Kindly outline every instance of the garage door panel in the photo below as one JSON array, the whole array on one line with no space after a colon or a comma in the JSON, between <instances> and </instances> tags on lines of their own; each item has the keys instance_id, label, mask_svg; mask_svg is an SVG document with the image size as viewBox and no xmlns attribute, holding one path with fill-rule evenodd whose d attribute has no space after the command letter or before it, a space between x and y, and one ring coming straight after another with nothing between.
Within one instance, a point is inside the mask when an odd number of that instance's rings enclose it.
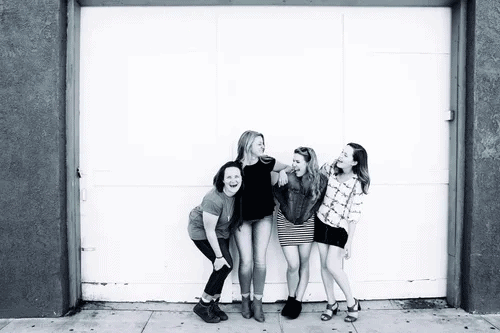
<instances>
[{"instance_id":1,"label":"garage door panel","mask_svg":"<svg viewBox=\"0 0 500 333\"><path fill-rule=\"evenodd\" d=\"M115 281L127 283L159 283L197 282L202 275L208 277L211 266L203 256L198 255L196 247L189 238L187 231L188 216L191 209L200 203L203 196L210 188L177 188L97 187L89 191L88 198L105 206L95 205L83 219L82 234L92 234L94 237L82 239L82 248L89 250L82 253L82 264L98 269L84 271L82 279L85 283L98 281L107 282Z\"/></svg>"},{"instance_id":2,"label":"garage door panel","mask_svg":"<svg viewBox=\"0 0 500 333\"><path fill-rule=\"evenodd\" d=\"M439 222L447 219L447 206L442 204L447 202L448 188L447 184L400 186L390 185L375 185L370 188L370 195L366 199L362 220L357 226L353 247L354 257L344 263L355 280L360 281L372 281L395 280L401 281L435 279L446 279L446 247L447 241L446 224Z\"/></svg>"},{"instance_id":3,"label":"garage door panel","mask_svg":"<svg viewBox=\"0 0 500 333\"><path fill-rule=\"evenodd\" d=\"M390 10L382 8L349 8L345 13L345 39L347 47L369 52L400 53L449 53L451 46L451 8L394 8Z\"/></svg>"},{"instance_id":4,"label":"garage door panel","mask_svg":"<svg viewBox=\"0 0 500 333\"><path fill-rule=\"evenodd\" d=\"M242 10L234 10L230 8L222 8L218 16L218 33L219 39L218 43L222 59L226 63L239 63L243 58L264 56L285 57L295 57L304 55L304 49L322 49L331 44L340 47L342 42L341 27L341 19L342 15L339 11L325 8L320 11L310 7L284 7L280 8L274 7L262 7L240 7Z\"/></svg>"},{"instance_id":5,"label":"garage door panel","mask_svg":"<svg viewBox=\"0 0 500 333\"><path fill-rule=\"evenodd\" d=\"M346 137L368 143L371 161L370 166L376 173L378 169L391 169L391 173L402 172L406 181L421 181L422 175L428 173L430 178L425 182L432 182L434 178L431 174L442 173L443 175L448 171L449 123L443 119L449 104L449 86L447 78L449 74L449 55L367 54L352 53L348 56L346 73L349 73L346 82ZM398 177L387 174L388 178L379 181L386 182ZM366 78L368 69L374 74ZM363 91L363 98L359 97L359 91ZM418 172L408 171L416 168Z\"/></svg>"}]
</instances>

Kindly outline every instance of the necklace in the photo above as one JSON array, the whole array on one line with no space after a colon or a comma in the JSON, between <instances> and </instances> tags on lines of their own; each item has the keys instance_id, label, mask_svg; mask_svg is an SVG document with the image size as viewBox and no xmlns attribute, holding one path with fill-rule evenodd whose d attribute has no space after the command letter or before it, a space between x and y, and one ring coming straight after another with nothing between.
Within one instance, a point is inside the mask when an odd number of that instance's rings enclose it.
<instances>
[{"instance_id":1,"label":"necklace","mask_svg":"<svg viewBox=\"0 0 500 333\"><path fill-rule=\"evenodd\" d=\"M233 215L234 205L234 197L227 197L228 203L227 220L229 223L232 213Z\"/></svg>"}]
</instances>

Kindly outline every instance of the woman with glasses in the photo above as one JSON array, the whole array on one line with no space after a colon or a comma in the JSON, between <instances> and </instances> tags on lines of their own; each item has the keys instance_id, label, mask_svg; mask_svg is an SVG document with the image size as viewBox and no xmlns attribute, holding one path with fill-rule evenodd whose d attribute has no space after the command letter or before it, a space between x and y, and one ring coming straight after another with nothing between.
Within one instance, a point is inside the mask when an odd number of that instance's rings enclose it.
<instances>
[{"instance_id":1,"label":"woman with glasses","mask_svg":"<svg viewBox=\"0 0 500 333\"><path fill-rule=\"evenodd\" d=\"M279 241L287 262L287 270L288 300L280 313L284 316L294 320L300 315L302 308L302 299L309 281L309 260L314 234L314 215L322 202L326 189L327 177L320 173L315 152L312 148L300 147L294 150L292 170L288 175L288 183L281 187L274 185L275 196L279 204L279 209L277 213L277 228Z\"/></svg>"}]
</instances>

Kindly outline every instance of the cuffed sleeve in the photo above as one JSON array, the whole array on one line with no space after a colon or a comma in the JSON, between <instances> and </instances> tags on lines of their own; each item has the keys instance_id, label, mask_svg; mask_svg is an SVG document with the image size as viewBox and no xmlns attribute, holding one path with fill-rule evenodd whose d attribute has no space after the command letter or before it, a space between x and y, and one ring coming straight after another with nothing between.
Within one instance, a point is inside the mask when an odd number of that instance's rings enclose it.
<instances>
[{"instance_id":1,"label":"cuffed sleeve","mask_svg":"<svg viewBox=\"0 0 500 333\"><path fill-rule=\"evenodd\" d=\"M364 201L364 196L365 196L361 189L359 182L356 185L355 189L354 187L354 192L351 198L351 202L349 212L348 219L347 217L348 223L357 223L360 219Z\"/></svg>"}]
</instances>

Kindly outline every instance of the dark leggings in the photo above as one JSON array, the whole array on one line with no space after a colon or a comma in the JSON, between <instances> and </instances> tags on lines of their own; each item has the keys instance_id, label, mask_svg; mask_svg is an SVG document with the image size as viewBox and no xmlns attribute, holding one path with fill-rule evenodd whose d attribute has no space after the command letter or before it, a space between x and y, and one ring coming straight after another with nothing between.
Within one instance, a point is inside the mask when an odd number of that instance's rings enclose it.
<instances>
[{"instance_id":1,"label":"dark leggings","mask_svg":"<svg viewBox=\"0 0 500 333\"><path fill-rule=\"evenodd\" d=\"M214 269L206 285L204 292L209 295L212 296L221 294L224 283L225 280L231 271L233 265L232 258L229 251L229 239L218 238L218 241L222 254L227 262L231 267L230 269L225 265L217 271ZM206 240L192 240L199 249L213 264L216 258L216 256L209 242L205 239Z\"/></svg>"}]
</instances>

